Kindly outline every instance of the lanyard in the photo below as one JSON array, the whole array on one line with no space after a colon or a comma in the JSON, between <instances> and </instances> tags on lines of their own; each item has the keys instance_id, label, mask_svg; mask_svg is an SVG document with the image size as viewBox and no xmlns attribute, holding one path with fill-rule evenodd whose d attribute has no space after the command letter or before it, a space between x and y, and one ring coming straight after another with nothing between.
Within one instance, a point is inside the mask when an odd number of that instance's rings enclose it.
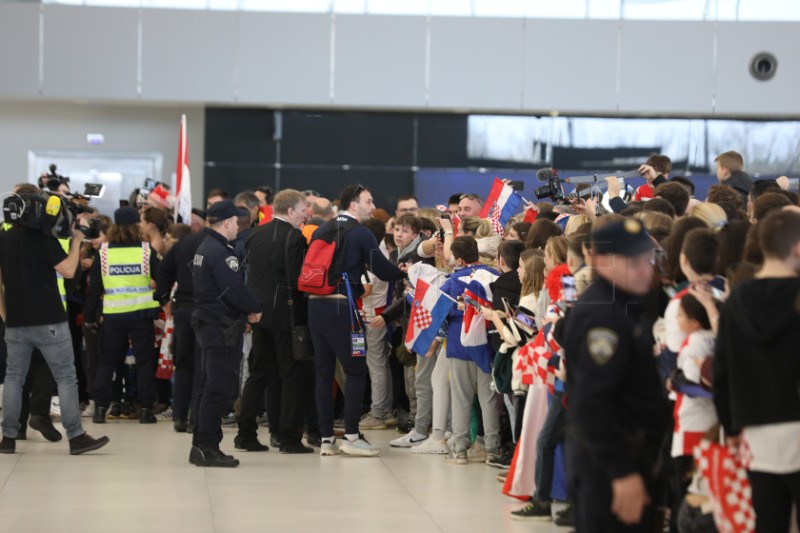
<instances>
[{"instance_id":1,"label":"lanyard","mask_svg":"<svg viewBox=\"0 0 800 533\"><path fill-rule=\"evenodd\" d=\"M349 277L346 272L342 274L346 288L349 306L349 314L351 325L351 331L355 332L364 330L364 327L352 294Z\"/></svg>"}]
</instances>

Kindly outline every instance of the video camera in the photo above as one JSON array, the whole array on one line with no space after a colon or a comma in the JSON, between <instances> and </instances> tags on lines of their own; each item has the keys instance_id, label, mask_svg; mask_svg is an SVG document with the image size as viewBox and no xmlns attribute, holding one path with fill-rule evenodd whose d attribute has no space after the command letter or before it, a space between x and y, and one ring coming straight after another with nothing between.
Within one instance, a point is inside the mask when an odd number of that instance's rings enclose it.
<instances>
[{"instance_id":1,"label":"video camera","mask_svg":"<svg viewBox=\"0 0 800 533\"><path fill-rule=\"evenodd\" d=\"M553 168L545 168L537 170L537 179L546 183L546 185L536 188L535 192L537 199L550 198L555 201L565 200L565 195L562 183L573 184L589 184L589 187L581 191L574 191L568 195L568 199L576 199L587 198L607 188L607 183L604 179L608 177L628 178L639 177L639 173L635 171L577 176L561 179L558 175L558 171ZM623 189L623 195L632 195L633 189L627 184Z\"/></svg>"},{"instance_id":2,"label":"video camera","mask_svg":"<svg viewBox=\"0 0 800 533\"><path fill-rule=\"evenodd\" d=\"M3 213L5 221L10 224L19 225L41 231L46 235L61 239L72 237L72 229L76 224L77 214L94 211L90 208L71 203L59 195L44 191L37 194L13 194L3 200ZM88 219L80 228L88 240L99 237L100 231L100 219Z\"/></svg>"},{"instance_id":3,"label":"video camera","mask_svg":"<svg viewBox=\"0 0 800 533\"><path fill-rule=\"evenodd\" d=\"M538 187L534 190L536 197L540 200L546 198L550 198L555 201L559 201L564 199L564 191L558 173L557 169L551 168L544 168L537 171L536 176L538 180L547 183L544 186Z\"/></svg>"},{"instance_id":4,"label":"video camera","mask_svg":"<svg viewBox=\"0 0 800 533\"><path fill-rule=\"evenodd\" d=\"M58 174L56 164L49 164L49 173L42 174L39 179L39 187L43 190L54 192L58 191L60 185L65 184L69 184L71 178Z\"/></svg>"}]
</instances>

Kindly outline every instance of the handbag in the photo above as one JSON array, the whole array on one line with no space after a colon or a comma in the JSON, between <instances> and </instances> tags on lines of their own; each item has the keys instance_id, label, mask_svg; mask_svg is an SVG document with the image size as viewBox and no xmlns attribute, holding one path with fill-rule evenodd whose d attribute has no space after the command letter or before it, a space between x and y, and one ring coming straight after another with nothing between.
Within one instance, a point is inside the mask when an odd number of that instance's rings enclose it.
<instances>
[{"instance_id":1,"label":"handbag","mask_svg":"<svg viewBox=\"0 0 800 533\"><path fill-rule=\"evenodd\" d=\"M286 237L285 250L285 266L287 278L287 289L289 292L289 297L288 301L291 336L292 340L292 354L294 359L299 362L308 362L314 360L314 352L309 325L299 325L295 323L295 315L293 307L293 289L289 274L289 266L288 259L290 238L293 232L290 230Z\"/></svg>"}]
</instances>

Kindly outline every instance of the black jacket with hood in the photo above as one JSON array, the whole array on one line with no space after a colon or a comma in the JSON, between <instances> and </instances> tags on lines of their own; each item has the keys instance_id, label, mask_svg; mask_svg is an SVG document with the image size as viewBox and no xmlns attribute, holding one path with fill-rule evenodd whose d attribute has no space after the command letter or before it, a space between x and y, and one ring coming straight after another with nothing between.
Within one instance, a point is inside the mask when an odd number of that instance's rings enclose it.
<instances>
[{"instance_id":1,"label":"black jacket with hood","mask_svg":"<svg viewBox=\"0 0 800 533\"><path fill-rule=\"evenodd\" d=\"M746 210L747 209L749 193L753 190L753 181L750 175L743 171L739 171L733 174L728 179L724 181L724 184L730 186L738 192L742 198L742 208Z\"/></svg>"},{"instance_id":2,"label":"black jacket with hood","mask_svg":"<svg viewBox=\"0 0 800 533\"><path fill-rule=\"evenodd\" d=\"M744 427L800 421L800 278L766 278L746 281L733 290L721 313L714 362L714 400L721 423L729 435L737 435Z\"/></svg>"}]
</instances>

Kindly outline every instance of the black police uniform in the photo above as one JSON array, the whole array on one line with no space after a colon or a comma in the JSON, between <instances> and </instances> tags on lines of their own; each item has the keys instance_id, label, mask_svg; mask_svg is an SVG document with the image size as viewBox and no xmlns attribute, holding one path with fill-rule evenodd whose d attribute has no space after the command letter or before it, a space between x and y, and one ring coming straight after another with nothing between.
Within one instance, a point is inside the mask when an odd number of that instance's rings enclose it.
<instances>
[{"instance_id":1,"label":"black police uniform","mask_svg":"<svg viewBox=\"0 0 800 533\"><path fill-rule=\"evenodd\" d=\"M159 265L156 278L155 298L164 306L170 301L173 285L177 282L171 308L174 320L174 361L175 367L173 393L173 418L175 431L183 432L188 429L187 419L194 392L199 389L201 361L200 350L191 323L191 317L195 307L192 274L192 263L197 250L207 236L203 231L182 238L168 251Z\"/></svg>"},{"instance_id":2,"label":"black police uniform","mask_svg":"<svg viewBox=\"0 0 800 533\"><path fill-rule=\"evenodd\" d=\"M652 499L654 492L655 467L668 416L668 410L656 366L650 325L644 317L641 298L625 293L599 275L577 302L565 323L564 346L568 377L566 387L568 402L567 437L567 461L571 492L574 500L577 530L581 532L652 531L653 508L647 507L639 524L630 527L622 523L611 513L613 480L637 473L641 475ZM600 229L591 235L597 253L634 256L653 246L640 222L630 219Z\"/></svg>"},{"instance_id":3,"label":"black police uniform","mask_svg":"<svg viewBox=\"0 0 800 533\"><path fill-rule=\"evenodd\" d=\"M198 407L197 424L193 438L193 446L189 461L200 466L236 466L239 462L220 453L219 446L222 439L221 420L226 413L237 387L243 347L243 335L248 314L262 312L257 298L245 286L242 269L232 247L226 238L212 229L206 228L207 237L198 249L193 262L193 279L195 306L192 324L202 351L202 374L200 391L195 403ZM242 215L229 200L212 205L208 215L219 220Z\"/></svg>"}]
</instances>

